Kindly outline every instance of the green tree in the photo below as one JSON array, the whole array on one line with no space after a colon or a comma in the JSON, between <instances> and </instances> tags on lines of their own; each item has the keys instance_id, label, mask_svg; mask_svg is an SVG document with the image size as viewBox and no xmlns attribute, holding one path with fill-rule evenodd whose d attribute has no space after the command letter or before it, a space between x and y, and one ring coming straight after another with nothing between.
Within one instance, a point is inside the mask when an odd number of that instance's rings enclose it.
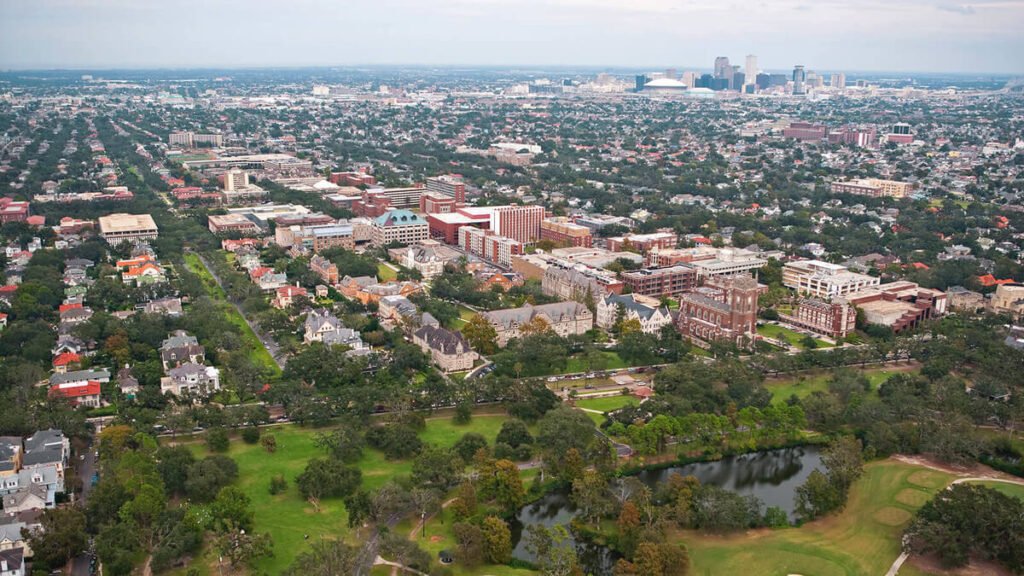
<instances>
[{"instance_id":1,"label":"green tree","mask_svg":"<svg viewBox=\"0 0 1024 576\"><path fill-rule=\"evenodd\" d=\"M36 562L54 568L62 567L72 558L84 551L89 543L86 528L86 517L82 509L76 506L45 509L39 519L39 529L28 532L27 539L30 547L34 553Z\"/></svg>"},{"instance_id":2,"label":"green tree","mask_svg":"<svg viewBox=\"0 0 1024 576\"><path fill-rule=\"evenodd\" d=\"M496 564L506 564L511 558L512 548L511 533L507 524L502 520L495 516L489 516L485 518L481 527L483 533L484 545L484 556L490 562Z\"/></svg>"},{"instance_id":3,"label":"green tree","mask_svg":"<svg viewBox=\"0 0 1024 576\"><path fill-rule=\"evenodd\" d=\"M238 488L231 486L226 486L219 491L210 508L211 513L215 522L223 532L235 529L246 531L251 531L253 526L254 513L251 507L251 499Z\"/></svg>"},{"instance_id":4,"label":"green tree","mask_svg":"<svg viewBox=\"0 0 1024 576\"><path fill-rule=\"evenodd\" d=\"M474 314L462 329L462 333L470 344L472 348L480 354L486 356L493 354L497 351L497 334L495 328L486 318L479 314Z\"/></svg>"}]
</instances>

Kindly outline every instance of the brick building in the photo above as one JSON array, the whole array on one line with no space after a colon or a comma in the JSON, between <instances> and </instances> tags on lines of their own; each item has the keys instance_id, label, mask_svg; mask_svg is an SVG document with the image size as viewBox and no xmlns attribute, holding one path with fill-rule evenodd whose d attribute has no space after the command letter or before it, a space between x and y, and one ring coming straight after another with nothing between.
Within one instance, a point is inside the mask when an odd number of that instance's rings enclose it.
<instances>
[{"instance_id":1,"label":"brick building","mask_svg":"<svg viewBox=\"0 0 1024 576\"><path fill-rule=\"evenodd\" d=\"M650 268L623 272L621 276L623 283L630 288L631 293L647 296L674 296L691 290L697 285L697 274L694 268L683 264L664 268Z\"/></svg>"},{"instance_id":2,"label":"brick building","mask_svg":"<svg viewBox=\"0 0 1024 576\"><path fill-rule=\"evenodd\" d=\"M705 285L681 296L676 325L682 336L703 347L716 340L726 340L744 348L751 347L756 338L756 328L758 284L751 275L735 275L709 279Z\"/></svg>"},{"instance_id":3,"label":"brick building","mask_svg":"<svg viewBox=\"0 0 1024 576\"><path fill-rule=\"evenodd\" d=\"M564 217L546 218L541 222L540 235L540 240L547 240L559 245L579 247L592 247L593 238L590 228L575 223Z\"/></svg>"},{"instance_id":4,"label":"brick building","mask_svg":"<svg viewBox=\"0 0 1024 576\"><path fill-rule=\"evenodd\" d=\"M826 302L822 300L811 298L803 298L791 314L781 314L780 318L784 321L795 326L826 336L836 339L843 338L855 330L856 318L856 311L846 303L840 302Z\"/></svg>"}]
</instances>

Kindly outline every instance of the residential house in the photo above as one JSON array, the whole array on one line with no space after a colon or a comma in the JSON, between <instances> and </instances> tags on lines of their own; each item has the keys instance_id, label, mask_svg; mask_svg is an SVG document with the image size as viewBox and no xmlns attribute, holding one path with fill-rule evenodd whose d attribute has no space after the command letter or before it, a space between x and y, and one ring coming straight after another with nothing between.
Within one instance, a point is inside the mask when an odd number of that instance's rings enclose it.
<instances>
[{"instance_id":1,"label":"residential house","mask_svg":"<svg viewBox=\"0 0 1024 576\"><path fill-rule=\"evenodd\" d=\"M339 279L339 273L337 265L322 256L317 255L313 255L310 260L309 264L310 270L317 274L326 284L333 285L337 283Z\"/></svg>"},{"instance_id":2,"label":"residential house","mask_svg":"<svg viewBox=\"0 0 1024 576\"><path fill-rule=\"evenodd\" d=\"M400 326L407 326L414 322L418 314L418 310L416 306L404 296L399 295L383 296L379 301L378 314L378 318L380 322L385 328L390 329Z\"/></svg>"},{"instance_id":3,"label":"residential house","mask_svg":"<svg viewBox=\"0 0 1024 576\"><path fill-rule=\"evenodd\" d=\"M185 363L168 370L168 376L161 379L161 393L169 393L178 396L207 396L220 390L219 372L217 368L197 363Z\"/></svg>"},{"instance_id":4,"label":"residential house","mask_svg":"<svg viewBox=\"0 0 1024 576\"><path fill-rule=\"evenodd\" d=\"M25 549L20 547L4 550L0 550L0 576L26 576L25 555Z\"/></svg>"},{"instance_id":5,"label":"residential house","mask_svg":"<svg viewBox=\"0 0 1024 576\"><path fill-rule=\"evenodd\" d=\"M205 348L199 344L197 338L182 330L177 330L161 343L160 354L164 371L187 363L201 364L205 362Z\"/></svg>"},{"instance_id":6,"label":"residential house","mask_svg":"<svg viewBox=\"0 0 1024 576\"><path fill-rule=\"evenodd\" d=\"M143 306L143 311L148 314L152 314L163 315L173 317L180 317L183 313L181 298L172 297L149 301Z\"/></svg>"},{"instance_id":7,"label":"residential house","mask_svg":"<svg viewBox=\"0 0 1024 576\"><path fill-rule=\"evenodd\" d=\"M357 331L344 327L339 319L325 309L318 309L310 312L307 316L304 326L304 343L321 342L328 345L344 345L356 351L368 350L369 346L362 341L360 335Z\"/></svg>"},{"instance_id":8,"label":"residential house","mask_svg":"<svg viewBox=\"0 0 1024 576\"><path fill-rule=\"evenodd\" d=\"M301 297L308 297L308 292L304 287L296 286L285 286L277 288L275 297L270 304L279 309L285 309L291 306L295 299Z\"/></svg>"}]
</instances>

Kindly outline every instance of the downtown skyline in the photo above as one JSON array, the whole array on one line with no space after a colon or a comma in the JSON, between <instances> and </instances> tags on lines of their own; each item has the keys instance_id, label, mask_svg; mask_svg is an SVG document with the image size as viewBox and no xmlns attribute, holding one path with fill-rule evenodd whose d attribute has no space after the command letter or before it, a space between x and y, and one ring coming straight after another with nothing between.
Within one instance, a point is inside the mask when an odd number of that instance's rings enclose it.
<instances>
[{"instance_id":1,"label":"downtown skyline","mask_svg":"<svg viewBox=\"0 0 1024 576\"><path fill-rule=\"evenodd\" d=\"M668 66L707 69L716 56L727 55L738 64L746 54L756 54L764 70L786 70L799 63L810 69L851 71L1004 74L1024 74L1024 63L1016 56L1024 51L1024 4L998 0L966 5L907 0L886 3L864 0L852 3L739 2L726 6L703 2L679 3L651 0L624 6L602 0L559 0L555 2L509 2L505 0L411 2L407 0L356 1L344 7L317 0L303 0L289 5L285 12L276 4L262 1L201 3L190 0L141 5L123 0L42 0L31 3L0 0L0 69L236 68L407 65L492 67L497 66L539 67L568 66L641 69Z\"/></svg>"}]
</instances>

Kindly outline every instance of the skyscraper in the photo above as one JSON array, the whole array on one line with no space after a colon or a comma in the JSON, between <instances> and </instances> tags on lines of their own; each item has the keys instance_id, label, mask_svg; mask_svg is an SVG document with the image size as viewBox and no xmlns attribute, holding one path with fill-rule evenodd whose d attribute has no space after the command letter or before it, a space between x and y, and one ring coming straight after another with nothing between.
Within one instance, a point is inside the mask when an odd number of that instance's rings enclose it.
<instances>
[{"instance_id":1,"label":"skyscraper","mask_svg":"<svg viewBox=\"0 0 1024 576\"><path fill-rule=\"evenodd\" d=\"M832 89L833 88L841 90L845 89L846 85L846 80L845 73L840 72L836 73L832 73L830 81Z\"/></svg>"},{"instance_id":2,"label":"skyscraper","mask_svg":"<svg viewBox=\"0 0 1024 576\"><path fill-rule=\"evenodd\" d=\"M806 94L806 90L805 86L806 76L803 65L796 65L792 73L793 89L793 95L802 95Z\"/></svg>"},{"instance_id":3,"label":"skyscraper","mask_svg":"<svg viewBox=\"0 0 1024 576\"><path fill-rule=\"evenodd\" d=\"M715 59L714 68L714 77L720 79L730 79L732 72L732 68L729 61L729 58L724 56L720 56Z\"/></svg>"},{"instance_id":4,"label":"skyscraper","mask_svg":"<svg viewBox=\"0 0 1024 576\"><path fill-rule=\"evenodd\" d=\"M643 90L644 86L648 81L646 75L636 75L635 80L635 91L640 92Z\"/></svg>"},{"instance_id":5,"label":"skyscraper","mask_svg":"<svg viewBox=\"0 0 1024 576\"><path fill-rule=\"evenodd\" d=\"M746 55L745 70L745 85L751 85L755 84L758 71L757 60L757 55Z\"/></svg>"}]
</instances>

